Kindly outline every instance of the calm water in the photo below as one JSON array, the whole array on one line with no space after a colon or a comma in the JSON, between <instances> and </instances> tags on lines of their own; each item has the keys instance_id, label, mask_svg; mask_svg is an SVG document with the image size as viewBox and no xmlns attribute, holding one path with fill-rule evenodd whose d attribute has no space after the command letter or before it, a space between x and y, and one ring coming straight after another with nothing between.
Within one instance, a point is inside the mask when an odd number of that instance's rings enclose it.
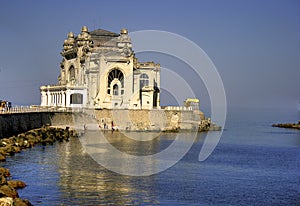
<instances>
[{"instance_id":1,"label":"calm water","mask_svg":"<svg viewBox=\"0 0 300 206\"><path fill-rule=\"evenodd\" d=\"M161 173L146 177L137 177L123 176L109 171L100 166L84 152L79 141L74 139L67 143L59 143L48 147L39 146L16 155L0 165L10 169L14 179L24 180L28 185L25 189L19 191L20 197L29 199L34 205L152 205L156 204L163 205L300 205L300 172L299 168L300 156L300 131L270 127L271 123L282 122L296 122L298 117L295 111L265 110L237 110L229 111L226 127L220 142L210 157L205 162L198 162L198 155L206 134L200 134L189 152L176 165ZM155 140L152 147L146 144L127 140L121 141L119 133L109 134L108 138L114 146L131 154L140 154L142 150L146 154L153 154L167 147L171 143L175 136L174 134L165 134Z\"/></svg>"}]
</instances>

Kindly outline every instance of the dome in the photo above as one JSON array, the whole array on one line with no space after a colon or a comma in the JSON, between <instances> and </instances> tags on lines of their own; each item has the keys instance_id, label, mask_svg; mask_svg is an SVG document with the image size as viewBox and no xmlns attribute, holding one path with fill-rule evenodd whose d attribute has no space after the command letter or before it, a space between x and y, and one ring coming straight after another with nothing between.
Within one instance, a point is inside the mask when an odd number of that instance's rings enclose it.
<instances>
[{"instance_id":1,"label":"dome","mask_svg":"<svg viewBox=\"0 0 300 206\"><path fill-rule=\"evenodd\" d=\"M87 26L83 26L81 30L81 32L88 32L88 30Z\"/></svg>"},{"instance_id":2,"label":"dome","mask_svg":"<svg viewBox=\"0 0 300 206\"><path fill-rule=\"evenodd\" d=\"M74 36L73 32L69 32L68 34L68 38L74 38Z\"/></svg>"},{"instance_id":3,"label":"dome","mask_svg":"<svg viewBox=\"0 0 300 206\"><path fill-rule=\"evenodd\" d=\"M126 28L122 28L120 33L123 34L128 34L128 30Z\"/></svg>"}]
</instances>

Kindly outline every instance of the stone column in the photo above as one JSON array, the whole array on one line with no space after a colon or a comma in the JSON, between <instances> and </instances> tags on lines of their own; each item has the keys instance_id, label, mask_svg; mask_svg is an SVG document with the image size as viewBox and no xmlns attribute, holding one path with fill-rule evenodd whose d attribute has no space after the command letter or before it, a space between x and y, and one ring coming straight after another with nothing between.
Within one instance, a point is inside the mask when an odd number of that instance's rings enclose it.
<instances>
[{"instance_id":1,"label":"stone column","mask_svg":"<svg viewBox=\"0 0 300 206\"><path fill-rule=\"evenodd\" d=\"M47 102L46 101L46 92L45 91L41 91L41 106L46 106Z\"/></svg>"},{"instance_id":2,"label":"stone column","mask_svg":"<svg viewBox=\"0 0 300 206\"><path fill-rule=\"evenodd\" d=\"M62 106L65 107L66 107L66 96L65 92L62 92Z\"/></svg>"},{"instance_id":3,"label":"stone column","mask_svg":"<svg viewBox=\"0 0 300 206\"><path fill-rule=\"evenodd\" d=\"M50 105L48 106L52 106L53 104L53 95L51 91L50 94Z\"/></svg>"},{"instance_id":4,"label":"stone column","mask_svg":"<svg viewBox=\"0 0 300 206\"><path fill-rule=\"evenodd\" d=\"M51 94L49 90L47 90L47 98L48 96L47 101L47 106L50 106L51 104L51 99L52 101L51 96Z\"/></svg>"},{"instance_id":5,"label":"stone column","mask_svg":"<svg viewBox=\"0 0 300 206\"><path fill-rule=\"evenodd\" d=\"M70 107L71 106L70 103L70 90L66 90L66 107Z\"/></svg>"},{"instance_id":6,"label":"stone column","mask_svg":"<svg viewBox=\"0 0 300 206\"><path fill-rule=\"evenodd\" d=\"M55 104L55 94L56 93L52 92L52 99L53 97L52 102L52 106L56 105Z\"/></svg>"}]
</instances>

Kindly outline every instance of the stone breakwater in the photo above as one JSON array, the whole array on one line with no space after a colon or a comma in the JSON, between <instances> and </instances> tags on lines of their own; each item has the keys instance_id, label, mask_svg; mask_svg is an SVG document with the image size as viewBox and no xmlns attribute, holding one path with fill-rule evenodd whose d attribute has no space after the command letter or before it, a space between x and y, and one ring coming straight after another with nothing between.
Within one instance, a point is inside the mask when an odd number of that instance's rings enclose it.
<instances>
[{"instance_id":1,"label":"stone breakwater","mask_svg":"<svg viewBox=\"0 0 300 206\"><path fill-rule=\"evenodd\" d=\"M20 199L18 194L17 189L20 189L26 187L26 184L23 182L19 180L11 180L11 175L8 169L1 167L0 168L0 205L7 206L28 206L32 205L28 200Z\"/></svg>"},{"instance_id":2,"label":"stone breakwater","mask_svg":"<svg viewBox=\"0 0 300 206\"><path fill-rule=\"evenodd\" d=\"M49 127L43 127L39 129L34 129L9 138L4 138L0 140L0 161L5 161L7 156L13 155L20 152L24 149L30 148L37 144L41 144L44 145L48 144L52 144L57 141L68 141L70 137L78 136L77 135L76 131L70 130L69 130L68 126L66 129Z\"/></svg>"},{"instance_id":3,"label":"stone breakwater","mask_svg":"<svg viewBox=\"0 0 300 206\"><path fill-rule=\"evenodd\" d=\"M298 123L286 123L282 124L284 123L277 124L273 124L272 127L288 128L292 129L296 129L300 130L300 121L299 119Z\"/></svg>"},{"instance_id":4,"label":"stone breakwater","mask_svg":"<svg viewBox=\"0 0 300 206\"><path fill-rule=\"evenodd\" d=\"M75 131L71 130L67 127L66 129L50 127L43 127L38 129L34 129L9 138L5 138L0 140L0 161L6 161L6 158L22 151L23 150L30 148L38 144L45 145L50 144L50 145L57 141L61 142L66 141L73 137L78 137L78 135ZM16 189L24 188L27 185L23 182L18 180L6 180L11 177L9 170L5 168L0 168L0 206L21 206L32 205L28 200L24 200L20 199L18 193Z\"/></svg>"}]
</instances>

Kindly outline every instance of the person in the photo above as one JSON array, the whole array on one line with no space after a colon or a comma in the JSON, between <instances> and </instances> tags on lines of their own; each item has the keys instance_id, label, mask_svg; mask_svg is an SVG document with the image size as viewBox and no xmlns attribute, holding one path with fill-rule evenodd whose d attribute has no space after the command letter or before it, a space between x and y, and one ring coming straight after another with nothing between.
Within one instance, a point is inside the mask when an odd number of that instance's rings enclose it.
<instances>
[{"instance_id":1,"label":"person","mask_svg":"<svg viewBox=\"0 0 300 206\"><path fill-rule=\"evenodd\" d=\"M111 123L112 131L114 131L114 125L113 120Z\"/></svg>"}]
</instances>

